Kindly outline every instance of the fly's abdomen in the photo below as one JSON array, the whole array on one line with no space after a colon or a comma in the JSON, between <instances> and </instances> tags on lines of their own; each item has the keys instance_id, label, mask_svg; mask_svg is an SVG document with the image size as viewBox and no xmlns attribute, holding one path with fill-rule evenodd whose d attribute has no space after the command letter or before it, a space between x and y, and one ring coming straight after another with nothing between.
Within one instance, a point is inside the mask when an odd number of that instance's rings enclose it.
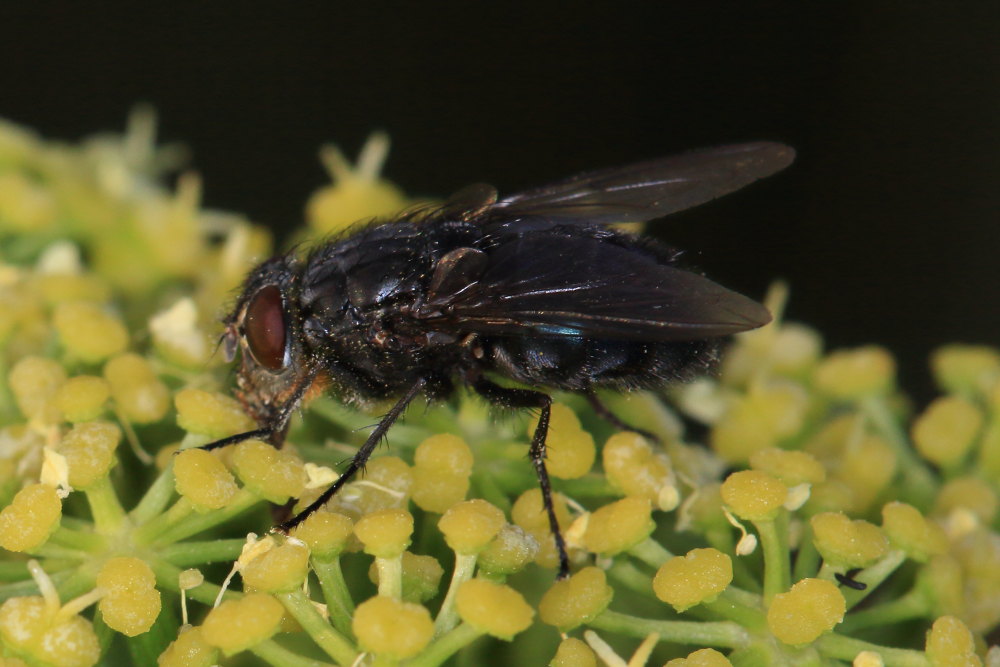
<instances>
[{"instance_id":1,"label":"fly's abdomen","mask_svg":"<svg viewBox=\"0 0 1000 667\"><path fill-rule=\"evenodd\" d=\"M704 372L714 363L716 343L708 340L684 342L654 343L602 340L580 337L491 337L482 339L483 349L493 371L522 383L573 391L602 386L630 389L659 387L670 381L682 381Z\"/></svg>"}]
</instances>

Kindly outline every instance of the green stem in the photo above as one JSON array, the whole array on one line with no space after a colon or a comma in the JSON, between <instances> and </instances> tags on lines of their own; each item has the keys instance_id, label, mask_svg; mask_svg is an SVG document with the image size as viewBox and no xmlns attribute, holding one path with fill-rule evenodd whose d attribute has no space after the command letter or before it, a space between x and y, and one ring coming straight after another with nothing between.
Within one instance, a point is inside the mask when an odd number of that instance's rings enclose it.
<instances>
[{"instance_id":1,"label":"green stem","mask_svg":"<svg viewBox=\"0 0 1000 667\"><path fill-rule=\"evenodd\" d=\"M70 559L80 561L84 561L93 557L94 553L87 551L83 551L73 548L64 547L54 544L48 542L34 549L29 554L36 558L55 559Z\"/></svg>"},{"instance_id":2,"label":"green stem","mask_svg":"<svg viewBox=\"0 0 1000 667\"><path fill-rule=\"evenodd\" d=\"M151 518L139 526L133 535L134 542L139 545L144 545L149 543L194 512L194 508L186 498L181 497L166 511Z\"/></svg>"},{"instance_id":3,"label":"green stem","mask_svg":"<svg viewBox=\"0 0 1000 667\"><path fill-rule=\"evenodd\" d=\"M402 557L400 555L392 558L384 558L376 557L375 562L378 574L378 594L398 600L402 598Z\"/></svg>"},{"instance_id":4,"label":"green stem","mask_svg":"<svg viewBox=\"0 0 1000 667\"><path fill-rule=\"evenodd\" d=\"M783 534L787 531L787 511L781 509L779 513L779 518L775 520L760 520L752 521L759 535L764 561L764 602L768 605L775 595L787 591L790 585L790 556L787 537Z\"/></svg>"},{"instance_id":5,"label":"green stem","mask_svg":"<svg viewBox=\"0 0 1000 667\"><path fill-rule=\"evenodd\" d=\"M246 541L241 539L231 539L227 540L203 541L182 542L170 545L158 550L158 556L178 567L188 567L208 563L234 560L239 557Z\"/></svg>"},{"instance_id":6,"label":"green stem","mask_svg":"<svg viewBox=\"0 0 1000 667\"><path fill-rule=\"evenodd\" d=\"M864 590L849 589L844 591L848 611L861 602L877 588L902 565L906 558L905 552L898 550L892 550L878 562L862 571L856 578L857 581L867 584Z\"/></svg>"},{"instance_id":7,"label":"green stem","mask_svg":"<svg viewBox=\"0 0 1000 667\"><path fill-rule=\"evenodd\" d=\"M93 523L88 520L73 516L63 515L61 521L61 525L70 529L83 532L93 532Z\"/></svg>"},{"instance_id":8,"label":"green stem","mask_svg":"<svg viewBox=\"0 0 1000 667\"><path fill-rule=\"evenodd\" d=\"M568 496L575 498L607 498L617 496L620 492L615 490L604 476L595 474L590 474L580 478L569 480L561 480L559 486L561 492Z\"/></svg>"},{"instance_id":9,"label":"green stem","mask_svg":"<svg viewBox=\"0 0 1000 667\"><path fill-rule=\"evenodd\" d=\"M729 588L714 601L702 603L702 607L710 611L718 617L735 622L750 631L759 631L766 628L766 615L759 607L745 605L739 595L727 595Z\"/></svg>"},{"instance_id":10,"label":"green stem","mask_svg":"<svg viewBox=\"0 0 1000 667\"><path fill-rule=\"evenodd\" d=\"M125 518L125 513L114 490L109 476L105 476L97 481L85 490L85 494L89 503L94 520L96 532L100 534L109 535L118 532Z\"/></svg>"},{"instance_id":11,"label":"green stem","mask_svg":"<svg viewBox=\"0 0 1000 667\"><path fill-rule=\"evenodd\" d=\"M357 652L352 643L325 621L311 601L300 589L286 593L281 593L276 596L322 650L340 664L345 665L352 665L357 657Z\"/></svg>"},{"instance_id":12,"label":"green stem","mask_svg":"<svg viewBox=\"0 0 1000 667\"><path fill-rule=\"evenodd\" d=\"M628 553L653 568L657 569L674 555L660 544L650 537L646 537L643 541L629 549Z\"/></svg>"},{"instance_id":13,"label":"green stem","mask_svg":"<svg viewBox=\"0 0 1000 667\"><path fill-rule=\"evenodd\" d=\"M924 512L930 509L930 504L937 495L938 484L931 469L916 453L910 444L906 434L883 396L873 396L863 400L861 406L863 413L892 446L900 463L899 467L902 481L899 498L913 504Z\"/></svg>"},{"instance_id":14,"label":"green stem","mask_svg":"<svg viewBox=\"0 0 1000 667\"><path fill-rule=\"evenodd\" d=\"M263 500L242 488L230 504L221 509L188 517L184 521L169 529L156 541L161 544L167 544L177 542L215 526L226 522Z\"/></svg>"},{"instance_id":15,"label":"green stem","mask_svg":"<svg viewBox=\"0 0 1000 667\"><path fill-rule=\"evenodd\" d=\"M104 536L95 534L91 532L78 531L61 526L49 537L47 544L56 545L84 552L95 553L100 553L106 550L107 546L107 541Z\"/></svg>"},{"instance_id":16,"label":"green stem","mask_svg":"<svg viewBox=\"0 0 1000 667\"><path fill-rule=\"evenodd\" d=\"M632 616L609 610L605 610L588 624L590 627L628 636L642 638L654 633L659 634L661 641L692 645L702 645L719 647L736 648L747 645L750 641L750 634L746 629L731 621L714 622L660 621Z\"/></svg>"},{"instance_id":17,"label":"green stem","mask_svg":"<svg viewBox=\"0 0 1000 667\"><path fill-rule=\"evenodd\" d=\"M277 667L335 667L333 664L312 659L295 653L282 646L272 639L267 639L248 650L268 663Z\"/></svg>"},{"instance_id":18,"label":"green stem","mask_svg":"<svg viewBox=\"0 0 1000 667\"><path fill-rule=\"evenodd\" d=\"M436 667L440 665L457 652L477 639L483 634L467 624L463 623L435 640L420 654L407 662L407 667Z\"/></svg>"},{"instance_id":19,"label":"green stem","mask_svg":"<svg viewBox=\"0 0 1000 667\"><path fill-rule=\"evenodd\" d=\"M59 595L59 599L64 603L92 590L96 584L96 568L92 567L82 567L62 581L55 584ZM55 583L55 577L51 577Z\"/></svg>"},{"instance_id":20,"label":"green stem","mask_svg":"<svg viewBox=\"0 0 1000 667\"><path fill-rule=\"evenodd\" d=\"M732 584L725 589L722 595L732 600L736 603L752 609L762 609L763 601L760 595L756 593L744 590Z\"/></svg>"},{"instance_id":21,"label":"green stem","mask_svg":"<svg viewBox=\"0 0 1000 667\"><path fill-rule=\"evenodd\" d=\"M328 560L312 558L313 569L319 581L327 607L330 619L336 629L347 637L352 637L351 621L354 611L354 605L344 578L339 558Z\"/></svg>"},{"instance_id":22,"label":"green stem","mask_svg":"<svg viewBox=\"0 0 1000 667\"><path fill-rule=\"evenodd\" d=\"M39 590L37 585L34 580L27 575L28 578L20 581L0 585L0 602L1 602L13 597L35 596L39 595ZM54 584L58 587L64 584L72 578L74 572L66 571L51 573L46 570Z\"/></svg>"},{"instance_id":23,"label":"green stem","mask_svg":"<svg viewBox=\"0 0 1000 667\"><path fill-rule=\"evenodd\" d=\"M435 620L435 636L440 637L454 628L457 624L458 616L455 607L455 600L459 587L466 581L472 577L477 559L476 555L456 554L455 565L447 594Z\"/></svg>"},{"instance_id":24,"label":"green stem","mask_svg":"<svg viewBox=\"0 0 1000 667\"><path fill-rule=\"evenodd\" d=\"M0 581L5 582L18 582L30 579L31 577L25 561L17 561L13 562L0 562ZM41 567L48 573L44 562Z\"/></svg>"},{"instance_id":25,"label":"green stem","mask_svg":"<svg viewBox=\"0 0 1000 667\"><path fill-rule=\"evenodd\" d=\"M914 589L903 596L847 615L844 620L837 628L838 632L844 634L852 634L858 630L874 627L881 627L916 618L925 618L931 615L932 610L926 598L920 590Z\"/></svg>"},{"instance_id":26,"label":"green stem","mask_svg":"<svg viewBox=\"0 0 1000 667\"><path fill-rule=\"evenodd\" d=\"M798 581L804 578L815 576L820 564L820 558L819 553L814 544L812 531L809 522L803 522L803 532L795 562L792 580Z\"/></svg>"},{"instance_id":27,"label":"green stem","mask_svg":"<svg viewBox=\"0 0 1000 667\"><path fill-rule=\"evenodd\" d=\"M645 572L641 570L633 563L627 560L615 559L607 573L609 577L633 591L644 595L648 597L654 597L652 586L652 577Z\"/></svg>"},{"instance_id":28,"label":"green stem","mask_svg":"<svg viewBox=\"0 0 1000 667\"><path fill-rule=\"evenodd\" d=\"M147 558L146 561L150 566L156 576L157 584L162 588L180 593L179 577L182 571L179 567L159 558ZM188 589L184 592L189 598L210 606L215 604L222 587L210 582L206 581L196 587ZM223 595L223 600L236 599L242 596L235 591L227 590Z\"/></svg>"},{"instance_id":29,"label":"green stem","mask_svg":"<svg viewBox=\"0 0 1000 667\"><path fill-rule=\"evenodd\" d=\"M503 491L491 474L487 471L477 471L472 474L472 481L478 496L488 501L508 514L512 504L509 495Z\"/></svg>"},{"instance_id":30,"label":"green stem","mask_svg":"<svg viewBox=\"0 0 1000 667\"><path fill-rule=\"evenodd\" d=\"M175 492L173 469L173 459L150 486L134 509L130 512L130 516L136 525L144 525L165 510Z\"/></svg>"},{"instance_id":31,"label":"green stem","mask_svg":"<svg viewBox=\"0 0 1000 667\"><path fill-rule=\"evenodd\" d=\"M886 647L837 634L828 634L817 640L815 645L823 656L848 661L852 661L861 651L871 651L877 653L883 661L886 667L929 667L930 663L926 655L922 652L911 650Z\"/></svg>"}]
</instances>

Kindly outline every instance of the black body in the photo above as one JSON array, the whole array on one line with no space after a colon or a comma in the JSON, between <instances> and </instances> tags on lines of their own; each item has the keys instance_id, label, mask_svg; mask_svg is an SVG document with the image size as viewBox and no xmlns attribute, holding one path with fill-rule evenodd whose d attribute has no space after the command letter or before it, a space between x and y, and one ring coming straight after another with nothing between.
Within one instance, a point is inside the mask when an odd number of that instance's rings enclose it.
<instances>
[{"instance_id":1,"label":"black body","mask_svg":"<svg viewBox=\"0 0 1000 667\"><path fill-rule=\"evenodd\" d=\"M543 453L551 398L540 390L504 388L493 379L508 379L533 387L585 393L606 417L594 393L595 388L652 388L702 372L712 363L719 338L762 325L771 318L762 306L678 265L678 253L654 241L608 227L609 222L646 220L712 199L787 166L794 152L779 144L759 143L702 151L628 167L597 172L500 200L489 186L468 187L439 209L414 211L321 244L303 258L293 253L269 260L251 273L233 313L227 320L226 351L243 350L237 393L262 428L208 445L214 447L261 436L280 446L291 412L312 393L330 387L338 397L356 403L389 398L399 398L335 485L309 508L283 526L289 529L328 499L366 460L382 435L418 393L445 399L458 383L466 383L491 402L510 407L536 407L542 413L530 448L562 559L561 576L569 569L551 504Z\"/></svg>"}]
</instances>

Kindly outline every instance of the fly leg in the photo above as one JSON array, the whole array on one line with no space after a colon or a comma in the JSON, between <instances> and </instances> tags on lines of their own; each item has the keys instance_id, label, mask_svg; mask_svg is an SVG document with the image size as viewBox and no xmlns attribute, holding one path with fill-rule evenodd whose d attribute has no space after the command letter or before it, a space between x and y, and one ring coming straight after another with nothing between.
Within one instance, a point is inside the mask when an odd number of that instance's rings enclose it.
<instances>
[{"instance_id":1,"label":"fly leg","mask_svg":"<svg viewBox=\"0 0 1000 667\"><path fill-rule=\"evenodd\" d=\"M252 439L260 439L265 440L277 449L282 447L288 428L291 416L298 407L303 397L315 379L320 369L320 365L314 365L303 377L298 383L289 399L283 405L280 411L261 427L257 429L227 437L199 447L208 451L243 442Z\"/></svg>"},{"instance_id":2,"label":"fly leg","mask_svg":"<svg viewBox=\"0 0 1000 667\"><path fill-rule=\"evenodd\" d=\"M545 464L546 450L546 439L549 426L551 407L551 397L546 394L532 390L503 387L483 377L479 377L473 381L472 385L476 392L492 403L508 408L538 408L540 412L538 423L535 429L530 447L529 454L538 479L545 508L558 553L560 562L558 578L563 579L569 575L569 561L564 539L562 535L554 509L550 480Z\"/></svg>"},{"instance_id":3,"label":"fly leg","mask_svg":"<svg viewBox=\"0 0 1000 667\"><path fill-rule=\"evenodd\" d=\"M651 432L641 429L635 427L622 420L609 409L600 399L592 387L584 391L584 395L596 414L616 428L620 430L633 432L652 442L656 443L660 442L660 438Z\"/></svg>"},{"instance_id":4,"label":"fly leg","mask_svg":"<svg viewBox=\"0 0 1000 667\"><path fill-rule=\"evenodd\" d=\"M385 435L389 429L405 410L407 406L420 392L426 384L426 379L420 378L406 393L382 418L356 453L347 468L333 484L305 509L289 520L279 525L279 529L286 532L295 527L323 505L364 466L378 444Z\"/></svg>"}]
</instances>

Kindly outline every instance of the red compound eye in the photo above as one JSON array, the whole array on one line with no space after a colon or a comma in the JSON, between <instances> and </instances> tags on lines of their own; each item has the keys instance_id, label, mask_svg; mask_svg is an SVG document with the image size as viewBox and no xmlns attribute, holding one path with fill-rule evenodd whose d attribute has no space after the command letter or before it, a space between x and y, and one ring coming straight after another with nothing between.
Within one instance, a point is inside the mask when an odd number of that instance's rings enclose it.
<instances>
[{"instance_id":1,"label":"red compound eye","mask_svg":"<svg viewBox=\"0 0 1000 667\"><path fill-rule=\"evenodd\" d=\"M247 306L244 323L245 338L250 352L259 364L270 370L279 370L284 366L286 341L286 332L281 293L276 286L266 286L257 291Z\"/></svg>"}]
</instances>

